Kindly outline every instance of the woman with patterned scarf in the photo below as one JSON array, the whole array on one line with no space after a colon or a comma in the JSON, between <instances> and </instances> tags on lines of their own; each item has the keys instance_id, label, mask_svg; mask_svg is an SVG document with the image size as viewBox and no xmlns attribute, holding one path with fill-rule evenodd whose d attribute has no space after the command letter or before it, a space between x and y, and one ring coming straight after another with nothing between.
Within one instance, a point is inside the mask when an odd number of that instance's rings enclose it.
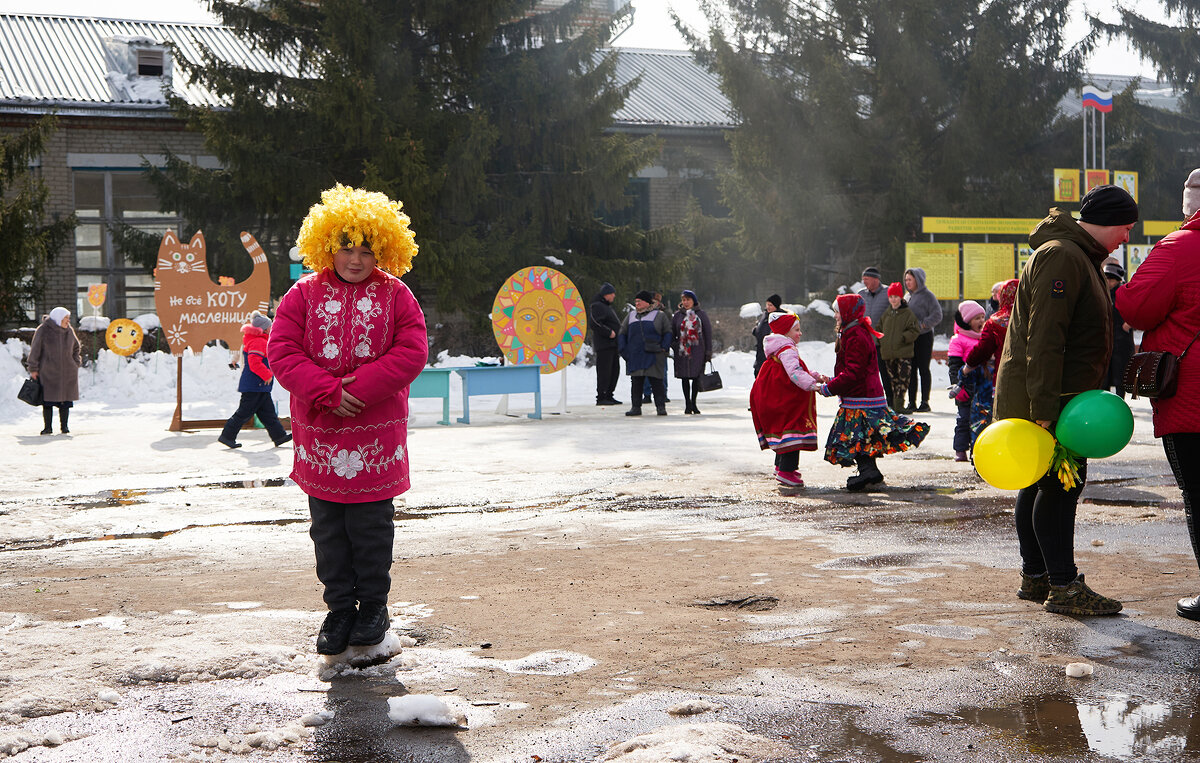
<instances>
[{"instance_id":1,"label":"woman with patterned scarf","mask_svg":"<svg viewBox=\"0 0 1200 763\"><path fill-rule=\"evenodd\" d=\"M693 291L684 289L682 293L678 310L674 314L672 324L672 334L674 338L674 375L681 380L686 414L700 414L696 401L699 390L699 378L704 372L705 365L712 358L712 337L709 319L705 312L699 308L698 299Z\"/></svg>"},{"instance_id":2,"label":"woman with patterned scarf","mask_svg":"<svg viewBox=\"0 0 1200 763\"><path fill-rule=\"evenodd\" d=\"M917 447L929 432L929 425L894 412L887 404L878 370L875 338L883 336L872 328L870 319L865 314L865 302L860 295L845 294L836 299L835 329L837 333L834 376L817 389L824 396L839 395L840 406L826 443L826 461L845 467L858 465L858 474L847 479L847 490L859 491L884 481L875 462L879 457Z\"/></svg>"}]
</instances>

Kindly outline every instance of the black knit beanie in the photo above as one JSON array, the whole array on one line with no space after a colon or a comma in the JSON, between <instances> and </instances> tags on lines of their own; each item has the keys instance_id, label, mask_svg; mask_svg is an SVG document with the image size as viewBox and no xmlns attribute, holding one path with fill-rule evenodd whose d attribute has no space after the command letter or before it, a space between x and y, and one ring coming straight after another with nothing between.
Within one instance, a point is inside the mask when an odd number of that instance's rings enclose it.
<instances>
[{"instance_id":1,"label":"black knit beanie","mask_svg":"<svg viewBox=\"0 0 1200 763\"><path fill-rule=\"evenodd\" d=\"M781 308L782 304L782 297L777 294L771 294L765 301L773 305L777 308Z\"/></svg>"},{"instance_id":2,"label":"black knit beanie","mask_svg":"<svg viewBox=\"0 0 1200 763\"><path fill-rule=\"evenodd\" d=\"M1123 226L1138 222L1138 206L1130 194L1116 185L1103 185L1092 188L1081 200L1079 221L1100 226Z\"/></svg>"}]
</instances>

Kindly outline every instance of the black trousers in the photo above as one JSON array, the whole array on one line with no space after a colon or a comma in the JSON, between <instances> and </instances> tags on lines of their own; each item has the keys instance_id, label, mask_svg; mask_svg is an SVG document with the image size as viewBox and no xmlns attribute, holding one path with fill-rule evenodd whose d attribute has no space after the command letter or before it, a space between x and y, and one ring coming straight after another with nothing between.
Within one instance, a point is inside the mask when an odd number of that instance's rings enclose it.
<instances>
[{"instance_id":1,"label":"black trousers","mask_svg":"<svg viewBox=\"0 0 1200 763\"><path fill-rule=\"evenodd\" d=\"M599 349L595 350L597 382L597 401L613 398L620 374L620 360L617 348Z\"/></svg>"},{"instance_id":2,"label":"black trousers","mask_svg":"<svg viewBox=\"0 0 1200 763\"><path fill-rule=\"evenodd\" d=\"M914 353L910 375L908 394L910 407L915 409L918 383L919 378L921 389L921 403L927 404L930 396L931 378L930 366L932 357L933 339L933 332L919 334L914 344Z\"/></svg>"},{"instance_id":3,"label":"black trousers","mask_svg":"<svg viewBox=\"0 0 1200 763\"><path fill-rule=\"evenodd\" d=\"M330 610L354 607L356 603L387 604L390 587L390 571L393 555L394 525L394 509L392 499L362 503L337 503L309 496L309 504L311 520L310 535L314 543L317 577L324 586L323 599Z\"/></svg>"},{"instance_id":4,"label":"black trousers","mask_svg":"<svg viewBox=\"0 0 1200 763\"><path fill-rule=\"evenodd\" d=\"M244 424L257 414L273 442L278 443L287 435L278 417L270 390L262 392L243 392L238 407L232 416L225 423L221 437L228 440L236 440L238 433Z\"/></svg>"},{"instance_id":5,"label":"black trousers","mask_svg":"<svg viewBox=\"0 0 1200 763\"><path fill-rule=\"evenodd\" d=\"M1069 491L1065 490L1057 477L1052 473L1048 473L1032 486L1020 490L1017 495L1015 511L1016 527L1024 574L1034 576L1048 573L1052 585L1067 585L1079 574L1074 561L1074 526L1078 498L1086 482L1087 467L1085 459L1080 459L1079 482Z\"/></svg>"},{"instance_id":6,"label":"black trousers","mask_svg":"<svg viewBox=\"0 0 1200 763\"><path fill-rule=\"evenodd\" d=\"M1200 433L1177 433L1163 435L1162 440L1167 457L1182 495L1189 534L1195 558L1200 562L1200 523L1194 515L1191 496L1200 490Z\"/></svg>"},{"instance_id":7,"label":"black trousers","mask_svg":"<svg viewBox=\"0 0 1200 763\"><path fill-rule=\"evenodd\" d=\"M631 376L631 402L632 408L637 409L641 408L645 386L649 385L656 408L664 408L666 403L666 391L664 379L647 376Z\"/></svg>"}]
</instances>

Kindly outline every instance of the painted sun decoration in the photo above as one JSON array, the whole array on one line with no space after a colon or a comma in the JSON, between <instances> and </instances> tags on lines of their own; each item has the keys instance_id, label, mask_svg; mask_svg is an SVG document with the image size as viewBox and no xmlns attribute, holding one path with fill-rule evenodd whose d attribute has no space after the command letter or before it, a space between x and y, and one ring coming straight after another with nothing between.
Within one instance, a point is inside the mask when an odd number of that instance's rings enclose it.
<instances>
[{"instance_id":1,"label":"painted sun decoration","mask_svg":"<svg viewBox=\"0 0 1200 763\"><path fill-rule=\"evenodd\" d=\"M494 335L501 350L510 363L521 365L540 363L542 374L548 374L561 370L573 360L582 346L586 332L586 308L575 285L563 274L551 268L535 266L520 270L505 280L494 301L491 315Z\"/></svg>"}]
</instances>

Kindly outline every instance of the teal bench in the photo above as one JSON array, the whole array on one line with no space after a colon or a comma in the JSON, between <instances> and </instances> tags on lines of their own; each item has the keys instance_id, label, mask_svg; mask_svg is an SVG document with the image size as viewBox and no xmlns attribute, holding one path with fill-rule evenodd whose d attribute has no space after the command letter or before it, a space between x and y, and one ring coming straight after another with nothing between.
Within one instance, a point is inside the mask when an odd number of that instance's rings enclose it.
<instances>
[{"instance_id":1,"label":"teal bench","mask_svg":"<svg viewBox=\"0 0 1200 763\"><path fill-rule=\"evenodd\" d=\"M473 396L486 395L530 393L534 394L535 412L528 414L528 418L541 419L540 375L541 364L525 365L484 366L458 367L451 369L462 378L463 416L457 419L460 423L469 424L469 398Z\"/></svg>"},{"instance_id":2,"label":"teal bench","mask_svg":"<svg viewBox=\"0 0 1200 763\"><path fill-rule=\"evenodd\" d=\"M442 409L442 417L438 424L449 426L451 424L449 411L450 399L449 376L453 369L447 368L425 368L412 383L409 388L409 398L441 398L443 402Z\"/></svg>"}]
</instances>

